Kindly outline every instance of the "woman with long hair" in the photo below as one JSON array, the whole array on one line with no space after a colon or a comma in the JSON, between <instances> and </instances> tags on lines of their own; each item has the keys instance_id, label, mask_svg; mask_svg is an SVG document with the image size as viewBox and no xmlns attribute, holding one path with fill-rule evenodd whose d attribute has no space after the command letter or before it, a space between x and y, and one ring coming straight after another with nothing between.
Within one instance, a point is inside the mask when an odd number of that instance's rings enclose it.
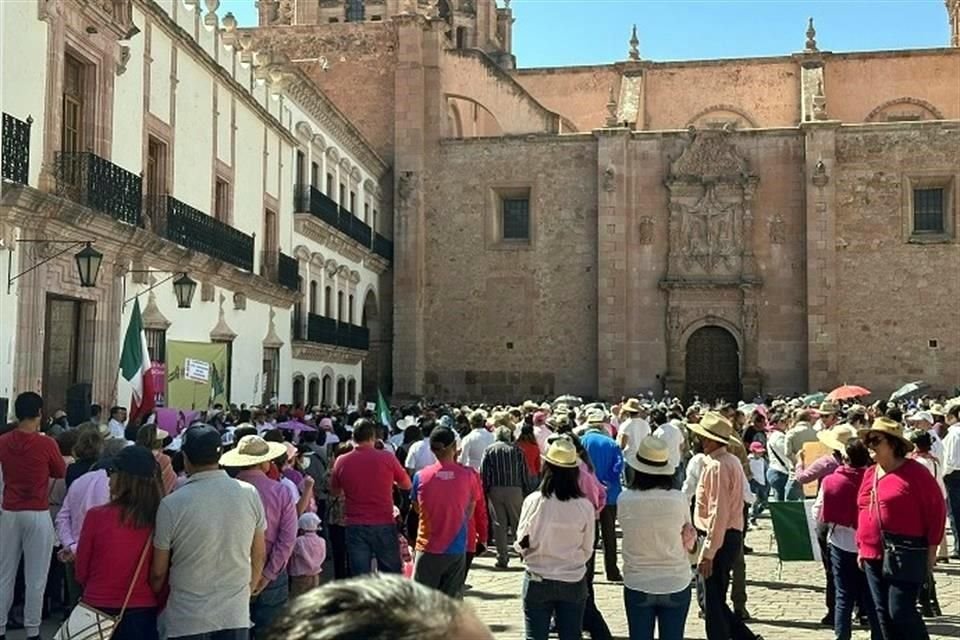
<instances>
[{"instance_id":1,"label":"woman with long hair","mask_svg":"<svg viewBox=\"0 0 960 640\"><path fill-rule=\"evenodd\" d=\"M136 444L151 450L160 468L160 474L165 496L175 489L177 481L177 475L173 468L171 458L162 450L169 437L168 433L152 424L147 424L140 428L137 434Z\"/></svg>"},{"instance_id":2,"label":"woman with long hair","mask_svg":"<svg viewBox=\"0 0 960 640\"><path fill-rule=\"evenodd\" d=\"M76 578L83 588L82 602L110 615L123 615L111 640L158 640L157 617L159 602L149 583L152 549L151 541L157 511L163 494L156 459L149 449L139 446L129 446L121 450L113 459L109 467L110 503L87 512L81 531L76 557Z\"/></svg>"},{"instance_id":3,"label":"woman with long hair","mask_svg":"<svg viewBox=\"0 0 960 640\"><path fill-rule=\"evenodd\" d=\"M623 533L622 547L624 586L623 594L630 640L653 640L655 624L659 631L659 640L682 640L691 599L691 563L688 553L692 548L696 538L686 497L674 484L675 464L671 464L669 448L665 441L655 436L647 436L640 442L635 454L624 461L634 470L630 483L618 498L618 515Z\"/></svg>"},{"instance_id":4,"label":"woman with long hair","mask_svg":"<svg viewBox=\"0 0 960 640\"><path fill-rule=\"evenodd\" d=\"M901 423L886 416L875 419L869 428L860 432L875 464L866 471L858 496L858 523L856 539L860 566L864 569L884 640L928 640L929 634L917 608L918 594L935 562L937 548L944 534L946 509L944 497L933 476L918 462L906 457L915 447L903 434Z\"/></svg>"},{"instance_id":5,"label":"woman with long hair","mask_svg":"<svg viewBox=\"0 0 960 640\"><path fill-rule=\"evenodd\" d=\"M539 478L541 467L541 453L540 446L535 436L533 425L525 422L520 426L516 441L517 446L524 455L528 474L533 478Z\"/></svg>"},{"instance_id":6,"label":"woman with long hair","mask_svg":"<svg viewBox=\"0 0 960 640\"><path fill-rule=\"evenodd\" d=\"M522 594L525 620L526 637L530 640L547 640L551 619L555 618L559 640L579 640L582 636L583 615L588 595L586 565L593 552L595 508L585 497L578 484L580 473L576 448L569 439L561 438L552 443L543 457L542 479L539 490L532 493L524 500L516 533L518 549L526 565Z\"/></svg>"}]
</instances>

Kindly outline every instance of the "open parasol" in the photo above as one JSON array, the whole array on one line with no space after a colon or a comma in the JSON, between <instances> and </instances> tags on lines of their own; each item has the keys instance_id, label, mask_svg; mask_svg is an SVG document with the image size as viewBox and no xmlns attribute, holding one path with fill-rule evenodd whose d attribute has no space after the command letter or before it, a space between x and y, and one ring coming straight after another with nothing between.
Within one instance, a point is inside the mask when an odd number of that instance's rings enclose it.
<instances>
[{"instance_id":1,"label":"open parasol","mask_svg":"<svg viewBox=\"0 0 960 640\"><path fill-rule=\"evenodd\" d=\"M836 401L862 397L867 396L871 394L870 390L860 386L854 385L846 385L846 384L832 390L826 397L827 400Z\"/></svg>"},{"instance_id":2,"label":"open parasol","mask_svg":"<svg viewBox=\"0 0 960 640\"><path fill-rule=\"evenodd\" d=\"M892 393L889 400L894 401L905 399L918 393L929 387L929 385L923 381L913 381L904 385Z\"/></svg>"}]
</instances>

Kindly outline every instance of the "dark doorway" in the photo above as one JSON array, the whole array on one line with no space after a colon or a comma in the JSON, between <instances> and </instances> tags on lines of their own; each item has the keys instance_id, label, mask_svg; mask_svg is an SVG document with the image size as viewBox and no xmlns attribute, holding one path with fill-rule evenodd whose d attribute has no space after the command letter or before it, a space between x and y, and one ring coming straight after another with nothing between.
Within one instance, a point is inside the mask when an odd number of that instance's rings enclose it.
<instances>
[{"instance_id":1,"label":"dark doorway","mask_svg":"<svg viewBox=\"0 0 960 640\"><path fill-rule=\"evenodd\" d=\"M688 402L696 396L702 401L713 402L720 400L736 403L741 397L740 382L739 351L737 341L732 334L724 328L716 326L707 326L699 329L690 336L686 348L686 362L685 395Z\"/></svg>"},{"instance_id":2,"label":"dark doorway","mask_svg":"<svg viewBox=\"0 0 960 640\"><path fill-rule=\"evenodd\" d=\"M48 296L46 306L46 324L44 348L43 383L44 408L47 416L59 409L66 409L70 390L80 384L89 385L92 381L93 346L94 342L92 333L95 309L95 304L62 297Z\"/></svg>"}]
</instances>

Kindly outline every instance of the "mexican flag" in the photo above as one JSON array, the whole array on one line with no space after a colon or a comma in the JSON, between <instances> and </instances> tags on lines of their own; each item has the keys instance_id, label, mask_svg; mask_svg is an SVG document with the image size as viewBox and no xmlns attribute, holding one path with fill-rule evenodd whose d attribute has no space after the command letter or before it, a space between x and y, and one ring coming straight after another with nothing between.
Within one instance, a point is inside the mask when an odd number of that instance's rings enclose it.
<instances>
[{"instance_id":1,"label":"mexican flag","mask_svg":"<svg viewBox=\"0 0 960 640\"><path fill-rule=\"evenodd\" d=\"M378 387L378 396L376 406L376 410L377 416L382 425L386 426L389 430L392 426L392 422L389 407Z\"/></svg>"},{"instance_id":2,"label":"mexican flag","mask_svg":"<svg viewBox=\"0 0 960 640\"><path fill-rule=\"evenodd\" d=\"M153 376L148 374L151 364L139 304L139 300L135 300L133 309L122 348L120 364L120 375L131 386L131 396L129 414L131 424L154 410L155 401L155 391L153 387Z\"/></svg>"},{"instance_id":3,"label":"mexican flag","mask_svg":"<svg viewBox=\"0 0 960 640\"><path fill-rule=\"evenodd\" d=\"M778 552L778 557L781 562L800 561L821 561L821 554L816 533L816 521L811 512L814 501L810 500L801 501L770 502L768 506L771 516Z\"/></svg>"}]
</instances>

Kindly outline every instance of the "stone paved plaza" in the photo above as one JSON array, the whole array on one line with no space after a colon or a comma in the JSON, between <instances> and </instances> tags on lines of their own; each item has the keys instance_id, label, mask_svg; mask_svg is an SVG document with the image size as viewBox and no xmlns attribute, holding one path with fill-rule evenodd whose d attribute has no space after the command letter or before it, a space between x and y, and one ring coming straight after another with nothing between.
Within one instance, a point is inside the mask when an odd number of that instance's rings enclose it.
<instances>
[{"instance_id":1,"label":"stone paved plaza","mask_svg":"<svg viewBox=\"0 0 960 640\"><path fill-rule=\"evenodd\" d=\"M806 640L832 640L833 631L822 627L817 623L825 613L823 572L819 564L811 562L787 563L779 572L770 520L760 520L761 529L748 532L747 541L755 553L747 558L748 609L755 620L749 624L754 631L763 635L765 640L802 638ZM475 560L468 581L472 586L467 599L493 631L497 640L518 640L523 638L522 604L519 597L523 572L519 559L512 560L507 571L494 569L495 557L489 552L483 557ZM960 562L955 560L948 564L939 564L937 570L938 592L944 617L926 622L932 639L960 638ZM602 561L599 557L596 587L598 607L604 615L615 638L628 638L622 600L622 585L607 582L603 574ZM686 631L688 639L706 639L703 623L692 604ZM862 630L854 632L854 640L869 640L869 631Z\"/></svg>"}]
</instances>

